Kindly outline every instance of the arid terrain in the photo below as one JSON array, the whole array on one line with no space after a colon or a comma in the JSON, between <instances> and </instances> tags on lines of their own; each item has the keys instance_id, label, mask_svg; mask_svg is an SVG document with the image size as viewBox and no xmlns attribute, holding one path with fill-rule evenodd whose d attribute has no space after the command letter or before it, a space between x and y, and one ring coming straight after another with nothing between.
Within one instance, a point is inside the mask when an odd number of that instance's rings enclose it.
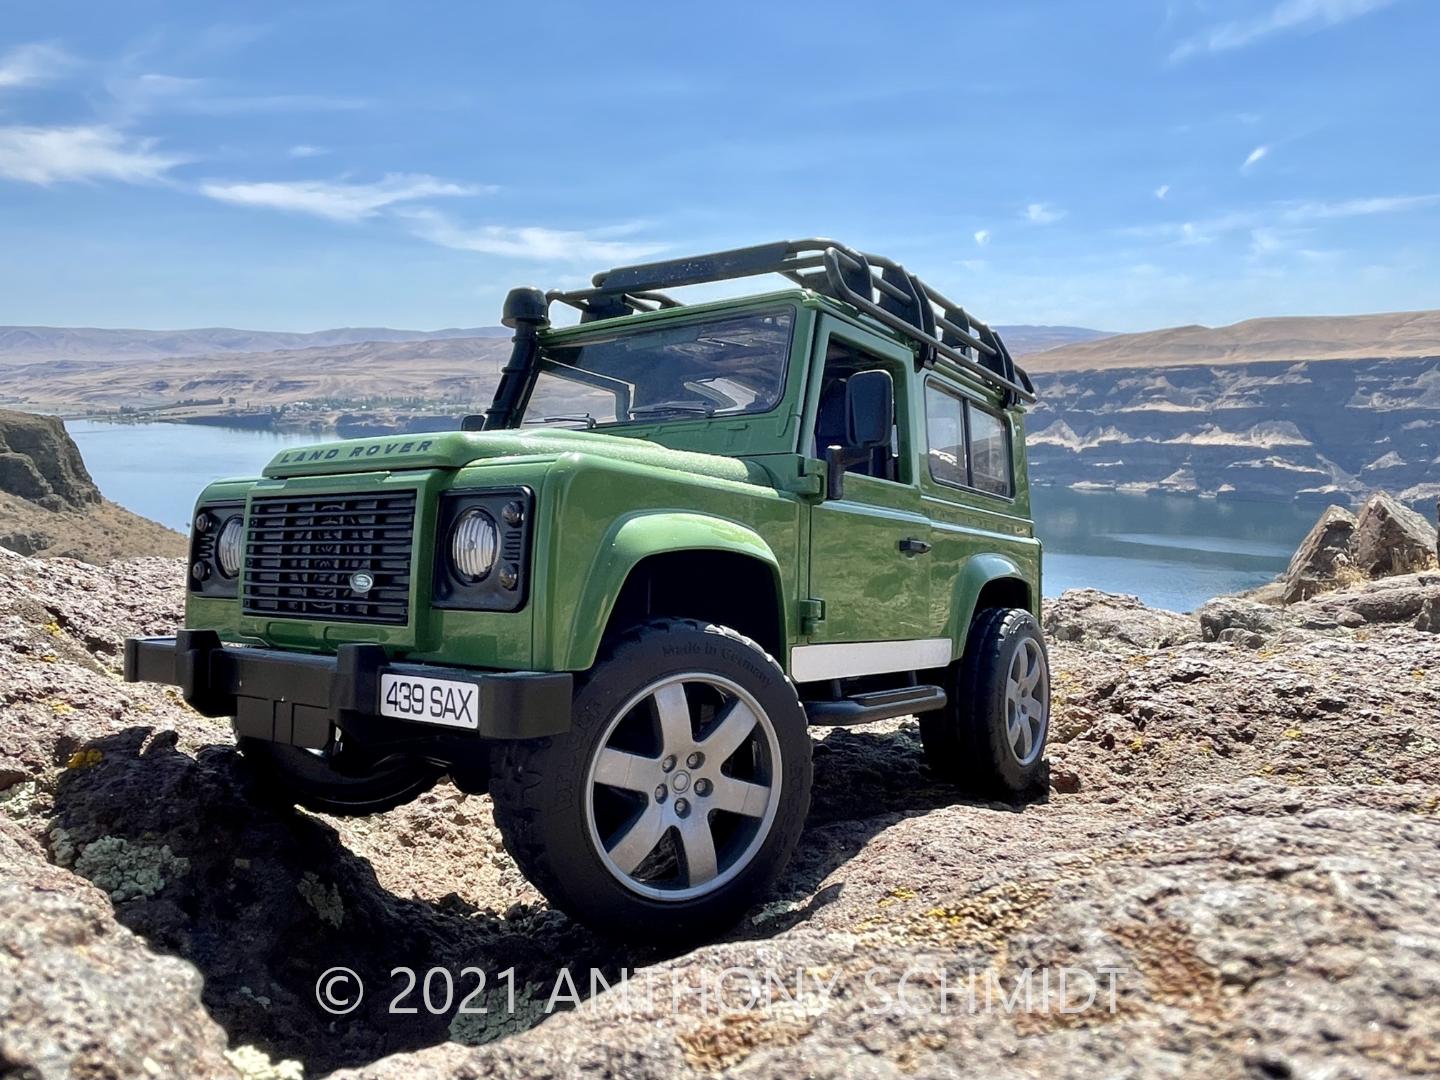
<instances>
[{"instance_id":1,"label":"arid terrain","mask_svg":"<svg viewBox=\"0 0 1440 1080\"><path fill-rule=\"evenodd\" d=\"M0 1074L23 1076L395 1077L676 1076L1428 1076L1440 1071L1440 784L1440 582L1431 527L1384 503L1360 519L1327 519L1286 576L1311 598L1283 607L1230 598L1183 617L1094 591L1067 594L1046 610L1056 684L1048 792L1023 806L974 800L936 781L924 766L913 721L815 733L815 802L800 849L774 896L721 941L675 957L615 947L547 908L505 854L484 798L444 785L385 817L344 820L291 811L270 798L234 750L226 722L199 718L168 689L117 680L121 638L172 629L181 618L181 563L152 558L100 567L0 554ZM406 985L394 968L449 970L459 991L435 1016L411 993L412 1015L387 1011ZM332 1017L317 1006L316 979L336 965L353 969L369 988L356 1011ZM466 966L488 974L478 1013L456 1012L477 978ZM1365 577L1381 549L1399 554L1378 582ZM613 985L628 971L633 989L590 990L591 968ZM746 972L770 972L780 981L752 994ZM1087 1008L1082 973L1097 974L1102 992Z\"/></svg>"}]
</instances>

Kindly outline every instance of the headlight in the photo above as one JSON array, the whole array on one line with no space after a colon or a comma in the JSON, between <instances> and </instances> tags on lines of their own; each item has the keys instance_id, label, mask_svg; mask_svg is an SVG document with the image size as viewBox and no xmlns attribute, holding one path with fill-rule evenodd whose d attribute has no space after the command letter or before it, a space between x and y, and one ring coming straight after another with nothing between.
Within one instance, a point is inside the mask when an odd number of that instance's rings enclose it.
<instances>
[{"instance_id":1,"label":"headlight","mask_svg":"<svg viewBox=\"0 0 1440 1080\"><path fill-rule=\"evenodd\" d=\"M242 564L244 532L243 519L239 516L232 516L226 519L219 532L216 543L216 558L221 573L228 578L233 578L238 574Z\"/></svg>"},{"instance_id":2,"label":"headlight","mask_svg":"<svg viewBox=\"0 0 1440 1080\"><path fill-rule=\"evenodd\" d=\"M454 568L464 578L475 581L485 578L493 568L497 559L499 543L498 532L495 521L487 512L477 509L469 509L460 516L452 531L451 555Z\"/></svg>"}]
</instances>

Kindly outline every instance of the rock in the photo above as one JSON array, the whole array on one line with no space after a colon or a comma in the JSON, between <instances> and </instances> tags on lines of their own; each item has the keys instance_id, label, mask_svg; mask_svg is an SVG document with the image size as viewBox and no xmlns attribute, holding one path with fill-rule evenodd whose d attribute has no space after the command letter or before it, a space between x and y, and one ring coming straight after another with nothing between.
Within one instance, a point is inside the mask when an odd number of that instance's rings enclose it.
<instances>
[{"instance_id":1,"label":"rock","mask_svg":"<svg viewBox=\"0 0 1440 1080\"><path fill-rule=\"evenodd\" d=\"M1266 604L1242 597L1219 597L1202 605L1197 614L1202 639L1206 641L1231 640L1223 637L1228 630L1239 630L1263 640L1278 632L1290 621L1284 612Z\"/></svg>"},{"instance_id":2,"label":"rock","mask_svg":"<svg viewBox=\"0 0 1440 1080\"><path fill-rule=\"evenodd\" d=\"M1425 601L1420 612L1416 617L1414 625L1417 630L1433 633L1440 633L1440 597L1429 597Z\"/></svg>"},{"instance_id":3,"label":"rock","mask_svg":"<svg viewBox=\"0 0 1440 1080\"><path fill-rule=\"evenodd\" d=\"M56 418L0 409L0 489L52 510L79 509L100 503L101 495L86 469L78 449L65 431L63 423Z\"/></svg>"},{"instance_id":4,"label":"rock","mask_svg":"<svg viewBox=\"0 0 1440 1080\"><path fill-rule=\"evenodd\" d=\"M1128 646L1143 648L1162 648L1197 639L1198 633L1193 620L1182 614L1147 607L1136 596L1107 593L1093 589L1066 590L1059 598L1046 603L1043 614L1044 628L1052 640L1084 644L1101 649Z\"/></svg>"},{"instance_id":5,"label":"rock","mask_svg":"<svg viewBox=\"0 0 1440 1080\"><path fill-rule=\"evenodd\" d=\"M1221 630L1216 639L1221 642L1238 645L1245 648L1254 649L1260 649L1265 643L1265 638L1260 634L1238 627L1231 626Z\"/></svg>"},{"instance_id":6,"label":"rock","mask_svg":"<svg viewBox=\"0 0 1440 1080\"><path fill-rule=\"evenodd\" d=\"M1344 507L1333 505L1326 509L1298 547L1279 581L1282 585L1281 602L1288 604L1305 599L1332 586L1340 572L1351 564L1350 549L1357 522L1356 516Z\"/></svg>"},{"instance_id":7,"label":"rock","mask_svg":"<svg viewBox=\"0 0 1440 1080\"><path fill-rule=\"evenodd\" d=\"M1303 625L1329 622L1348 627L1356 627L1366 624L1394 624L1412 621L1418 617L1427 604L1440 596L1440 573L1432 572L1402 575L1339 590L1295 604L1289 610Z\"/></svg>"},{"instance_id":8,"label":"rock","mask_svg":"<svg viewBox=\"0 0 1440 1080\"><path fill-rule=\"evenodd\" d=\"M0 1062L7 1077L135 1077L156 1076L236 1077L225 1056L226 1034L202 1007L202 976L189 963L151 951L143 940L118 924L104 894L81 879L46 862L43 850L4 815L0 815Z\"/></svg>"},{"instance_id":9,"label":"rock","mask_svg":"<svg viewBox=\"0 0 1440 1080\"><path fill-rule=\"evenodd\" d=\"M1362 508L1355 524L1352 546L1352 557L1355 565L1364 573L1372 578L1408 573L1435 565L1437 546L1437 531L1421 514L1405 506L1392 496L1382 492L1371 496Z\"/></svg>"}]
</instances>

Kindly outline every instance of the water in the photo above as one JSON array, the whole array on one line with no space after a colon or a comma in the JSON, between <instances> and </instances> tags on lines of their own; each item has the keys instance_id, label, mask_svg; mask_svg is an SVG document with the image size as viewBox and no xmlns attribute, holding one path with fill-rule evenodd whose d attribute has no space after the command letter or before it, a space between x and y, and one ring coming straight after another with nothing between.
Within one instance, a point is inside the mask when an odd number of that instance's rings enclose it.
<instances>
[{"instance_id":1,"label":"water","mask_svg":"<svg viewBox=\"0 0 1440 1080\"><path fill-rule=\"evenodd\" d=\"M1051 597L1068 588L1087 587L1134 594L1150 604L1188 612L1213 596L1254 587L1277 576L1319 512L1285 503L1223 502L1188 497L1074 492L1064 489L1036 488L1033 494L1038 532L1046 544L1045 593ZM281 448L318 441L317 436L162 423L126 425L76 421L66 425L82 451L89 470L106 496L138 513L179 530L186 529L196 493L218 476L256 475Z\"/></svg>"}]
</instances>

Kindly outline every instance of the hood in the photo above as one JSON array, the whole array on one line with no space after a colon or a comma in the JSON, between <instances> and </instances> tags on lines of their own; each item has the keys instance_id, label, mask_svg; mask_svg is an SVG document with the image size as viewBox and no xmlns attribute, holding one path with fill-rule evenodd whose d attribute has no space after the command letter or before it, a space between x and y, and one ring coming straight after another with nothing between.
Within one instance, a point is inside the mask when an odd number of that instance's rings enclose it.
<instances>
[{"instance_id":1,"label":"hood","mask_svg":"<svg viewBox=\"0 0 1440 1080\"><path fill-rule=\"evenodd\" d=\"M673 449L655 443L596 432L556 429L488 431L484 432L439 432L348 440L288 448L275 456L262 472L265 477L277 478L362 472L438 468L457 469L486 461L523 458L552 460L568 454L585 454L737 481L770 485L774 482L760 464L735 458Z\"/></svg>"}]
</instances>

